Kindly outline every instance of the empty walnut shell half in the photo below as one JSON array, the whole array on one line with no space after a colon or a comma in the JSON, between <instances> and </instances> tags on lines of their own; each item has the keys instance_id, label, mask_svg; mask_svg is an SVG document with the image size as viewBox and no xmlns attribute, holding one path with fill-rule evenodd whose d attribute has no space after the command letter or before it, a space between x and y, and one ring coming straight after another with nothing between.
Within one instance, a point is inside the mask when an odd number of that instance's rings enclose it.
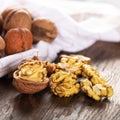
<instances>
[{"instance_id":1,"label":"empty walnut shell half","mask_svg":"<svg viewBox=\"0 0 120 120\"><path fill-rule=\"evenodd\" d=\"M56 38L57 34L57 29L55 25L51 20L42 18L36 18L38 19L34 19L32 23L32 28L31 29L33 36L33 41L36 42L40 41L41 40L48 42L51 42Z\"/></svg>"},{"instance_id":2,"label":"empty walnut shell half","mask_svg":"<svg viewBox=\"0 0 120 120\"><path fill-rule=\"evenodd\" d=\"M22 52L26 50L31 49L33 40L32 35L32 34L29 29L25 28L14 28L12 29L11 29L6 33L5 38L6 47L5 48L5 53L8 55L17 53Z\"/></svg>"},{"instance_id":3,"label":"empty walnut shell half","mask_svg":"<svg viewBox=\"0 0 120 120\"><path fill-rule=\"evenodd\" d=\"M9 9L4 12L3 12L2 16L3 14L4 21L3 25L3 29L7 31L8 30L12 28L17 28L18 27L23 28L21 27L25 28L23 27L30 29L31 29L32 18L28 11L24 9L20 8L22 9L16 9L18 8L14 9Z\"/></svg>"},{"instance_id":4,"label":"empty walnut shell half","mask_svg":"<svg viewBox=\"0 0 120 120\"><path fill-rule=\"evenodd\" d=\"M47 77L47 71L42 62L33 58L33 59L30 60L30 58L28 61L26 60L21 63L18 67L18 71L17 69L13 74L13 79L14 77L13 84L14 86L19 92L28 94L32 94L40 91L46 88L48 84L49 80Z\"/></svg>"}]
</instances>

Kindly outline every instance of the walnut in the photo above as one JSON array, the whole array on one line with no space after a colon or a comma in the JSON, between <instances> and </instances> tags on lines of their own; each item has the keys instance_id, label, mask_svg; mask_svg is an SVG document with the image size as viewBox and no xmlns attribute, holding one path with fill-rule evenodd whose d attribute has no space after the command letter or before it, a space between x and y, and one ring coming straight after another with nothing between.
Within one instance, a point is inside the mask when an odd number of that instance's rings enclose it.
<instances>
[{"instance_id":1,"label":"walnut","mask_svg":"<svg viewBox=\"0 0 120 120\"><path fill-rule=\"evenodd\" d=\"M113 91L112 87L108 84L94 84L96 85L92 84L92 82L90 80L86 79L84 80L80 83L82 91L88 95L88 96L93 98L94 100L98 101L102 99L104 97L106 97L107 98L112 96L113 95Z\"/></svg>"},{"instance_id":2,"label":"walnut","mask_svg":"<svg viewBox=\"0 0 120 120\"><path fill-rule=\"evenodd\" d=\"M37 18L33 20L32 25L32 29L31 29L33 36L33 41L36 42L40 41L41 40L48 42L52 42L57 36L57 29L55 25L51 20L43 18Z\"/></svg>"},{"instance_id":3,"label":"walnut","mask_svg":"<svg viewBox=\"0 0 120 120\"><path fill-rule=\"evenodd\" d=\"M81 71L82 76L83 76L89 79L90 81L91 79L92 84L95 84L93 85L98 84L106 84L106 80L102 77L96 69L90 65L86 64L84 64L81 66L82 72Z\"/></svg>"},{"instance_id":4,"label":"walnut","mask_svg":"<svg viewBox=\"0 0 120 120\"><path fill-rule=\"evenodd\" d=\"M40 91L46 88L48 84L49 80L47 76L47 72L46 68L45 68L43 63L39 60L34 57L31 59L27 59L21 62L21 63L18 67L18 69L13 73L14 81L13 79L13 84L17 90L21 92L22 93L32 94Z\"/></svg>"},{"instance_id":5,"label":"walnut","mask_svg":"<svg viewBox=\"0 0 120 120\"><path fill-rule=\"evenodd\" d=\"M113 94L113 88L108 84L107 83L107 82L104 77L102 77L98 71L93 67L92 66L87 64L83 64L81 67L82 71L82 76L83 76L88 79L84 80L80 83L82 88L82 91L86 93L86 95L87 93L89 97L91 97L96 100L101 100L103 96L104 97L108 97L107 98L112 96Z\"/></svg>"},{"instance_id":6,"label":"walnut","mask_svg":"<svg viewBox=\"0 0 120 120\"><path fill-rule=\"evenodd\" d=\"M103 97L111 97L113 94L113 88L108 84L107 83L107 82L104 77L103 78L100 74L95 68L88 64L90 62L90 58L85 57L80 55L72 55L68 56L66 55L62 55L60 61L61 62L57 64L57 68L60 69L64 70L65 71L70 72L78 76L79 75L80 75L86 78L86 80L85 80L81 82L80 82L82 89L82 91L88 94L88 96L89 96L96 100L100 100Z\"/></svg>"},{"instance_id":7,"label":"walnut","mask_svg":"<svg viewBox=\"0 0 120 120\"><path fill-rule=\"evenodd\" d=\"M88 64L90 61L90 59L85 59L84 57L80 58L80 56L75 56L63 56L61 57L61 61L57 64L39 60L38 57L34 56L34 57L29 59L23 60L19 66L18 65L18 70L15 71L13 75L14 77L13 84L17 90L23 93L25 93L32 94L40 91L46 88L48 84L48 81L52 92L56 95L60 97L69 97L75 94L79 93L80 89L90 97L91 97L95 100L98 101L104 98L107 98L112 96L114 92L112 86L107 83L107 82L99 73L95 68ZM81 81L80 80L78 84L78 75L82 75L81 76L86 78L85 80ZM70 70L73 69L75 66L76 70ZM49 82L48 76L50 77L50 81ZM65 65L64 66L60 66L60 64L61 63L61 65Z\"/></svg>"},{"instance_id":8,"label":"walnut","mask_svg":"<svg viewBox=\"0 0 120 120\"><path fill-rule=\"evenodd\" d=\"M32 19L31 15L28 10L21 6L12 6L14 7L9 7L4 10L2 14L4 21L3 26L4 30L8 31L9 29L14 28L19 28L17 27L21 28L25 28L24 27L29 29L30 31L31 27Z\"/></svg>"},{"instance_id":9,"label":"walnut","mask_svg":"<svg viewBox=\"0 0 120 120\"><path fill-rule=\"evenodd\" d=\"M2 34L3 26L3 19L1 15L0 16L0 36Z\"/></svg>"},{"instance_id":10,"label":"walnut","mask_svg":"<svg viewBox=\"0 0 120 120\"><path fill-rule=\"evenodd\" d=\"M14 29L10 29L6 34L4 40L5 38L5 43L6 45L5 49L5 53L8 55L17 53L22 52L24 51L32 48L32 44L33 40L32 38L32 34L29 29L25 28L12 28Z\"/></svg>"},{"instance_id":11,"label":"walnut","mask_svg":"<svg viewBox=\"0 0 120 120\"><path fill-rule=\"evenodd\" d=\"M2 15L3 20L5 20L8 15L11 11L24 10L25 11L31 16L30 12L23 6L19 5L14 5L16 6L12 6L8 7L5 9L4 10L1 15Z\"/></svg>"},{"instance_id":12,"label":"walnut","mask_svg":"<svg viewBox=\"0 0 120 120\"><path fill-rule=\"evenodd\" d=\"M81 73L81 66L84 64L82 63L86 64L84 63L88 64L90 62L90 58L80 55L71 55L69 56L65 55L61 55L60 59L60 63L57 64L57 68L62 69L66 71L72 72L73 73L77 75L80 75Z\"/></svg>"},{"instance_id":13,"label":"walnut","mask_svg":"<svg viewBox=\"0 0 120 120\"><path fill-rule=\"evenodd\" d=\"M55 73L51 75L50 80L50 87L52 91L54 94L59 96L60 97L68 97L78 93L80 90L80 85L81 84L77 83L77 76L72 73L60 70L56 70L56 71Z\"/></svg>"},{"instance_id":14,"label":"walnut","mask_svg":"<svg viewBox=\"0 0 120 120\"><path fill-rule=\"evenodd\" d=\"M87 64L90 63L91 59L88 57L81 55L76 55L70 54L72 55L61 55L60 58L60 62L64 62L63 63L68 61L70 60L77 61L75 62L80 61Z\"/></svg>"},{"instance_id":15,"label":"walnut","mask_svg":"<svg viewBox=\"0 0 120 120\"><path fill-rule=\"evenodd\" d=\"M26 63L26 61L29 62L27 61L32 62L37 61L41 62L46 69L47 70L47 74L48 76L55 72L56 68L56 64L54 63L52 63L45 61L38 60L40 59L36 56L35 56L32 58L26 59L21 62L21 64Z\"/></svg>"},{"instance_id":16,"label":"walnut","mask_svg":"<svg viewBox=\"0 0 120 120\"><path fill-rule=\"evenodd\" d=\"M5 43L4 39L0 36L0 57L2 57L4 55Z\"/></svg>"},{"instance_id":17,"label":"walnut","mask_svg":"<svg viewBox=\"0 0 120 120\"><path fill-rule=\"evenodd\" d=\"M47 72L49 76L53 73L55 72L56 68L56 64L54 63L44 62L45 64L44 65L47 70Z\"/></svg>"}]
</instances>

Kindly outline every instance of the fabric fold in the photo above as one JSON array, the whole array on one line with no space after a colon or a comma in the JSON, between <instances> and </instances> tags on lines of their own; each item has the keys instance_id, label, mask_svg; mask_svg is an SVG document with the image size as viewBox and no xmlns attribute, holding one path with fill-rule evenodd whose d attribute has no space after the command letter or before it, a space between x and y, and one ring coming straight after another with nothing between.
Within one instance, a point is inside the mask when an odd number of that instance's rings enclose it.
<instances>
[{"instance_id":1,"label":"fabric fold","mask_svg":"<svg viewBox=\"0 0 120 120\"><path fill-rule=\"evenodd\" d=\"M106 4L102 4L96 3L98 4L84 2L74 2L76 4L71 4L72 2L64 2L68 4L63 4L63 3L59 1L54 8L54 6L53 6L42 4L41 0L36 2L33 0L25 0L27 1L21 0L16 1L14 0L8 0L10 1L4 0L3 3L2 7L0 9L1 13L6 7L13 5L24 5L31 12L33 17L36 17L47 18L54 22L58 30L58 34L56 39L51 43L49 43L42 41L38 42L38 43L33 45L32 49L21 53L19 53L12 55L6 56L0 59L0 77L1 77L7 74L11 71L14 70L23 59L32 57L36 55L42 60L45 60L51 62L55 59L60 51L75 52L83 50L87 48L93 44L98 40L117 42L120 42L120 24L119 20L120 16L120 10L115 7L111 5ZM111 11L115 11L115 15L114 13L109 14L109 10ZM99 6L99 8L105 8L104 9L99 9L99 12L96 6ZM70 5L68 9L64 7L68 5ZM59 9L63 7L64 9L62 10ZM93 7L88 6L91 4L92 6ZM61 4L58 3L60 2Z\"/></svg>"}]
</instances>

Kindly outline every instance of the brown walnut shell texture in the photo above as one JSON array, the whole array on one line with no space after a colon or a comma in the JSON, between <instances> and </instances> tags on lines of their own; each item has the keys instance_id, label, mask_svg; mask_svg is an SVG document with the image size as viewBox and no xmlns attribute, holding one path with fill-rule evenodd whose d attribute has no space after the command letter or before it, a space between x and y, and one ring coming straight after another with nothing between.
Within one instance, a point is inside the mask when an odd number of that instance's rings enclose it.
<instances>
[{"instance_id":1,"label":"brown walnut shell texture","mask_svg":"<svg viewBox=\"0 0 120 120\"><path fill-rule=\"evenodd\" d=\"M0 16L0 34L2 34L3 26L3 19L1 15Z\"/></svg>"},{"instance_id":2,"label":"brown walnut shell texture","mask_svg":"<svg viewBox=\"0 0 120 120\"><path fill-rule=\"evenodd\" d=\"M3 13L2 15L4 20L3 27L3 29L7 31L8 30L12 28L22 27L21 28L23 27L24 29L24 27L30 29L31 29L32 18L28 11L22 8L20 9L14 8L16 9L9 9L4 12Z\"/></svg>"},{"instance_id":3,"label":"brown walnut shell texture","mask_svg":"<svg viewBox=\"0 0 120 120\"><path fill-rule=\"evenodd\" d=\"M57 29L55 25L51 20L42 18L37 18L33 20L32 25L31 32L32 30L33 37L33 41L36 42L40 41L41 40L48 42L52 42L57 36Z\"/></svg>"},{"instance_id":4,"label":"brown walnut shell texture","mask_svg":"<svg viewBox=\"0 0 120 120\"><path fill-rule=\"evenodd\" d=\"M3 11L1 15L2 15L3 20L5 20L6 16L12 11L15 10L13 11L21 10L25 10L31 17L31 13L23 6L19 5L15 6L12 6L8 7Z\"/></svg>"},{"instance_id":5,"label":"brown walnut shell texture","mask_svg":"<svg viewBox=\"0 0 120 120\"><path fill-rule=\"evenodd\" d=\"M5 38L5 42L6 46L5 49L5 53L8 55L17 53L22 52L26 50L31 49L33 40L32 35L32 34L29 29L25 28L15 28L11 29L6 33Z\"/></svg>"},{"instance_id":6,"label":"brown walnut shell texture","mask_svg":"<svg viewBox=\"0 0 120 120\"><path fill-rule=\"evenodd\" d=\"M18 71L14 72L13 77L14 77L13 84L14 86L19 92L29 94L33 94L37 92L39 92L46 88L48 85L49 80L47 77L46 80L43 81L45 82L37 82L39 81L35 82L36 81L32 82L34 81L23 80L18 78L17 75L18 77L18 72L16 72Z\"/></svg>"},{"instance_id":7,"label":"brown walnut shell texture","mask_svg":"<svg viewBox=\"0 0 120 120\"><path fill-rule=\"evenodd\" d=\"M0 57L3 57L4 55L5 43L4 39L0 36Z\"/></svg>"},{"instance_id":8,"label":"brown walnut shell texture","mask_svg":"<svg viewBox=\"0 0 120 120\"><path fill-rule=\"evenodd\" d=\"M0 51L5 49L5 43L4 39L0 36Z\"/></svg>"}]
</instances>

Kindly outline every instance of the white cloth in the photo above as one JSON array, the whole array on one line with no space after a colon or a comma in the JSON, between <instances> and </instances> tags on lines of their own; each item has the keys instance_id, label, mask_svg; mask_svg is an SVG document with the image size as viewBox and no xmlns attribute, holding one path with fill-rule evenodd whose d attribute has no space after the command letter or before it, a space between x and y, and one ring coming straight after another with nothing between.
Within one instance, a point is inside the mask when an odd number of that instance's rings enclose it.
<instances>
[{"instance_id":1,"label":"white cloth","mask_svg":"<svg viewBox=\"0 0 120 120\"><path fill-rule=\"evenodd\" d=\"M7 56L0 59L0 77L1 77L7 74L11 71L15 69L23 59L33 57L34 55L38 55L41 60L53 61L57 56L57 55L60 51L75 52L80 51L90 46L96 42L98 40L110 41L119 42L120 40L120 20L119 22L120 14L120 10L114 6L108 4L102 3L78 2L80 1L73 2L75 1L48 1L44 1L38 0L40 1L30 0L17 0L19 1L13 0L2 0L2 5L0 9L0 13L1 12L7 7L13 5L23 5L31 12L33 17L44 17L49 19L53 21L56 25L58 30L58 34L56 39L51 43L46 43L48 42L41 41L35 45L32 46L34 47L30 50L16 54Z\"/></svg>"}]
</instances>

